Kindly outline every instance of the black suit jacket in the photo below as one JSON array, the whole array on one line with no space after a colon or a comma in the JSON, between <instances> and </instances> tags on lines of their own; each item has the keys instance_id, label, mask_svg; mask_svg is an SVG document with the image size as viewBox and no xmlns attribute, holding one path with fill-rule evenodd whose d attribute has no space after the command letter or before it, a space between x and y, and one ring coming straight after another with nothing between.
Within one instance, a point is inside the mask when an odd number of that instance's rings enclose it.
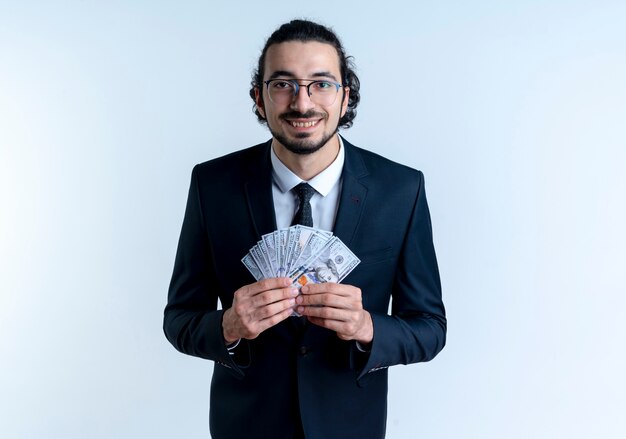
<instances>
[{"instance_id":1,"label":"black suit jacket","mask_svg":"<svg viewBox=\"0 0 626 439\"><path fill-rule=\"evenodd\" d=\"M243 340L232 357L225 347L221 326L223 311L217 309L219 299L224 310L231 306L234 290L255 281L240 260L262 236L276 229L271 186L270 141L196 166L192 173L189 195L164 317L164 331L169 341L181 352L215 361L210 398L210 428L213 438L292 438L300 419L307 438L380 438L385 436L387 392L387 366L430 361L445 345L446 321L422 173L356 147L344 140L345 154L342 191L333 232L361 259L361 264L342 282L362 289L363 307L372 314L374 337L369 354L361 353L353 342L340 340L334 332L309 324L304 331L297 331L291 318L262 333L256 340Z\"/></svg>"}]
</instances>

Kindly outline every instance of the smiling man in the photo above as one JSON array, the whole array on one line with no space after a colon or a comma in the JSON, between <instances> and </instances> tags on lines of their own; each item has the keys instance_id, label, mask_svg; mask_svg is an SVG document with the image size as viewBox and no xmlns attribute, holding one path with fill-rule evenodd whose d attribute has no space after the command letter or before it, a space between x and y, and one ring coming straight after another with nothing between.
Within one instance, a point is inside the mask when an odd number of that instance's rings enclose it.
<instances>
[{"instance_id":1,"label":"smiling man","mask_svg":"<svg viewBox=\"0 0 626 439\"><path fill-rule=\"evenodd\" d=\"M352 145L336 132L352 125L360 97L358 79L337 36L330 29L310 21L296 20L281 26L267 40L254 73L250 92L258 119L269 126L272 140L199 165L194 168L164 319L164 330L169 341L181 352L216 361L211 386L210 427L212 438L381 438L385 436L388 366L430 361L445 345L446 321L422 173ZM338 285L329 268L328 283L308 284L298 291L290 278L273 278L255 282L240 260L262 235L300 223L335 233L361 260L361 264ZM291 317L294 310L305 317Z\"/></svg>"},{"instance_id":2,"label":"smiling man","mask_svg":"<svg viewBox=\"0 0 626 439\"><path fill-rule=\"evenodd\" d=\"M270 46L266 52L264 74L268 79L263 81L264 88L254 87L255 100L259 113L267 122L270 130L282 154L281 161L291 153L297 157L318 152L331 161L336 157L339 147L339 142L336 134L340 118L345 114L348 105L350 89L340 83L340 71L336 49L328 44L312 41L307 42L289 41ZM267 96L268 106L264 105Z\"/></svg>"}]
</instances>

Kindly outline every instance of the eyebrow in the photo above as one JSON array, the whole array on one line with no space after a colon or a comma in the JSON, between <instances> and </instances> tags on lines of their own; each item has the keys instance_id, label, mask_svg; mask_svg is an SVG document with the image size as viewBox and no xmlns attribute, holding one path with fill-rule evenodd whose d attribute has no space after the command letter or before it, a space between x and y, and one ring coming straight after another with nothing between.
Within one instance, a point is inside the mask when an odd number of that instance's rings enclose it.
<instances>
[{"instance_id":1,"label":"eyebrow","mask_svg":"<svg viewBox=\"0 0 626 439\"><path fill-rule=\"evenodd\" d=\"M292 72L283 70L279 70L274 72L269 76L268 80L275 79L279 77L288 77L295 78L295 74ZM329 78L335 81L337 81L336 77L331 73L327 71L322 71L314 73L309 77L314 78ZM296 78L299 79L305 79L303 78Z\"/></svg>"}]
</instances>

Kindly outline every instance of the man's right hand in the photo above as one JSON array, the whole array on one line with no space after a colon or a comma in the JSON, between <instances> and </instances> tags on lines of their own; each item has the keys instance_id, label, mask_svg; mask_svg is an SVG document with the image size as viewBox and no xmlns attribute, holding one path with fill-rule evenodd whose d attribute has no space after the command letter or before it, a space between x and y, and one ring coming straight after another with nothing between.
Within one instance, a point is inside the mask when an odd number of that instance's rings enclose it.
<instances>
[{"instance_id":1,"label":"man's right hand","mask_svg":"<svg viewBox=\"0 0 626 439\"><path fill-rule=\"evenodd\" d=\"M292 287L292 280L286 277L265 279L242 287L234 293L232 306L224 312L222 324L224 338L227 344L233 343L240 339L254 339L262 332L286 319L292 314L295 303L295 298L298 294L298 289Z\"/></svg>"}]
</instances>

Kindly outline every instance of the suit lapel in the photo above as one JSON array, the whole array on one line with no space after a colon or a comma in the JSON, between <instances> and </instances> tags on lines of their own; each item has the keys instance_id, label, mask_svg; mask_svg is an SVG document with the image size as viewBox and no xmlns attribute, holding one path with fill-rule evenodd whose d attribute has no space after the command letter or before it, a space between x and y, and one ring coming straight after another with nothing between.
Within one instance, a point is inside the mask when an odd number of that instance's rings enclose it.
<instances>
[{"instance_id":1,"label":"suit lapel","mask_svg":"<svg viewBox=\"0 0 626 439\"><path fill-rule=\"evenodd\" d=\"M339 201L339 206L335 222L333 233L341 239L346 245L350 246L364 209L367 195L367 188L360 180L369 173L357 148L342 138L345 150L345 161L342 176L342 188ZM270 140L261 151L261 155L256 157L249 165L250 178L245 182L245 190L252 223L258 238L277 229L272 192L272 170L269 149L272 145Z\"/></svg>"},{"instance_id":2,"label":"suit lapel","mask_svg":"<svg viewBox=\"0 0 626 439\"><path fill-rule=\"evenodd\" d=\"M335 222L333 233L337 236L350 248L364 210L367 194L367 187L360 182L359 180L368 174L367 169L359 152L354 146L342 138L345 150L345 159L344 168L342 176L342 188L339 202L339 206Z\"/></svg>"},{"instance_id":3,"label":"suit lapel","mask_svg":"<svg viewBox=\"0 0 626 439\"><path fill-rule=\"evenodd\" d=\"M262 151L262 155L256 163L250 163L251 178L245 184L246 195L252 223L257 235L257 239L260 239L262 235L273 232L276 228L276 222L273 202L271 165L269 153L269 148L270 142L266 146Z\"/></svg>"},{"instance_id":4,"label":"suit lapel","mask_svg":"<svg viewBox=\"0 0 626 439\"><path fill-rule=\"evenodd\" d=\"M277 229L272 190L272 171L269 148L271 147L271 140L264 149L261 156L257 157L249 166L251 177L244 185L252 224L257 235L256 239L260 240L262 235L273 232ZM293 327L296 322L292 317L273 327L271 331L287 340L294 340L292 339L300 333Z\"/></svg>"}]
</instances>

